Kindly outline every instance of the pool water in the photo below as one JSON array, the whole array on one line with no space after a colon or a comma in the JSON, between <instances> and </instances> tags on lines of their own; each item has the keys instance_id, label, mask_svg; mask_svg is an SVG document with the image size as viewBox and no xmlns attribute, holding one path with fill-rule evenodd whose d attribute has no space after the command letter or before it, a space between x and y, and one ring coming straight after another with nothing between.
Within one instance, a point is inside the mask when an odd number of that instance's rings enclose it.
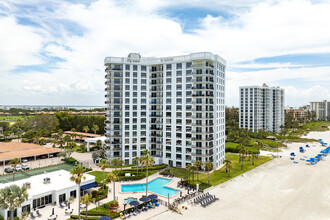
<instances>
[{"instance_id":1,"label":"pool water","mask_svg":"<svg viewBox=\"0 0 330 220\"><path fill-rule=\"evenodd\" d=\"M171 188L164 186L173 180L162 178L156 178L148 183L148 191L151 192L167 197L168 196L172 197L171 196L175 195L181 191L177 190ZM141 192L146 190L146 184L126 184L121 186L121 192Z\"/></svg>"}]
</instances>

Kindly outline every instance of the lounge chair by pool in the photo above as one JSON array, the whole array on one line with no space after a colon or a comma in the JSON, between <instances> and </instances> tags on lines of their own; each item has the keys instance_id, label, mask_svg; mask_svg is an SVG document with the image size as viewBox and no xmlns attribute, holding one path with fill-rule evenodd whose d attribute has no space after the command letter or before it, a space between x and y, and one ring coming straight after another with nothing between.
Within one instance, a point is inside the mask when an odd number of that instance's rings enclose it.
<instances>
[{"instance_id":1,"label":"lounge chair by pool","mask_svg":"<svg viewBox=\"0 0 330 220\"><path fill-rule=\"evenodd\" d=\"M153 201L153 202L158 208L159 204L154 200Z\"/></svg>"},{"instance_id":2,"label":"lounge chair by pool","mask_svg":"<svg viewBox=\"0 0 330 220\"><path fill-rule=\"evenodd\" d=\"M120 213L120 217L121 219L125 219L125 217L121 211Z\"/></svg>"}]
</instances>

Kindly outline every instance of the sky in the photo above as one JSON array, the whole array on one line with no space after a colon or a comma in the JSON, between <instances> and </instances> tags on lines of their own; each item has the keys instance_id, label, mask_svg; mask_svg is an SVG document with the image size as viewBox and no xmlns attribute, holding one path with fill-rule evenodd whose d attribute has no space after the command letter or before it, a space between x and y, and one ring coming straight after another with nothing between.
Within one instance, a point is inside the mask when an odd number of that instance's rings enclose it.
<instances>
[{"instance_id":1,"label":"sky","mask_svg":"<svg viewBox=\"0 0 330 220\"><path fill-rule=\"evenodd\" d=\"M57 0L1 0L0 5L0 105L92 105L103 106L105 100L104 57L109 56L125 57L131 52L138 52L145 57L156 57L182 55L196 52L209 51L222 57L227 61L226 78L226 106L239 106L238 86L261 85L265 83L271 86L279 86L285 89L285 106L298 107L316 101L330 98L330 0L213 0Z\"/></svg>"}]
</instances>

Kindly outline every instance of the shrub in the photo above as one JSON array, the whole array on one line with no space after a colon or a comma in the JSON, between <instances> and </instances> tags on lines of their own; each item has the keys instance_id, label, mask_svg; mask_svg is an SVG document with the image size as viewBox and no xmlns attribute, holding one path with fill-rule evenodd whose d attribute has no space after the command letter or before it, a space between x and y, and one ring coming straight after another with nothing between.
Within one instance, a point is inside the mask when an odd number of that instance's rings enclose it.
<instances>
[{"instance_id":1,"label":"shrub","mask_svg":"<svg viewBox=\"0 0 330 220\"><path fill-rule=\"evenodd\" d=\"M65 160L65 158L61 160L64 161L66 163L73 165L75 165L76 161L77 163L79 162L75 159L71 157L67 158Z\"/></svg>"},{"instance_id":2,"label":"shrub","mask_svg":"<svg viewBox=\"0 0 330 220\"><path fill-rule=\"evenodd\" d=\"M23 138L22 137L22 141L21 139L22 143L31 143L31 139Z\"/></svg>"},{"instance_id":3,"label":"shrub","mask_svg":"<svg viewBox=\"0 0 330 220\"><path fill-rule=\"evenodd\" d=\"M0 220L4 220L4 219L0 214Z\"/></svg>"},{"instance_id":4,"label":"shrub","mask_svg":"<svg viewBox=\"0 0 330 220\"><path fill-rule=\"evenodd\" d=\"M103 199L107 198L107 195L101 194L103 195L99 195L94 198L96 199L94 200L99 201Z\"/></svg>"}]
</instances>

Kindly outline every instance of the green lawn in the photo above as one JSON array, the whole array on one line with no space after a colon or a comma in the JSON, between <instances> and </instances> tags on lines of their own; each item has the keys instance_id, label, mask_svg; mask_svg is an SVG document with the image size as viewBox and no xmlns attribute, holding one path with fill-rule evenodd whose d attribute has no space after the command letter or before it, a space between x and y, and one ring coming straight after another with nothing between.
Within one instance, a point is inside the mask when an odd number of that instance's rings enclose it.
<instances>
[{"instance_id":1,"label":"green lawn","mask_svg":"<svg viewBox=\"0 0 330 220\"><path fill-rule=\"evenodd\" d=\"M95 180L97 183L101 183L103 179L103 172L101 171L92 171L87 174L89 174L95 176ZM150 170L152 171L148 171L149 176L154 174L158 172L160 170ZM105 178L106 178L109 172L104 172L104 174ZM144 169L143 174L144 172L146 176L146 172ZM139 169L139 174L141 173ZM122 170L125 171L125 169ZM119 170L121 169L116 169Z\"/></svg>"},{"instance_id":2,"label":"green lawn","mask_svg":"<svg viewBox=\"0 0 330 220\"><path fill-rule=\"evenodd\" d=\"M15 122L20 120L24 118L30 118L35 116L0 116L0 122Z\"/></svg>"},{"instance_id":3,"label":"green lawn","mask_svg":"<svg viewBox=\"0 0 330 220\"><path fill-rule=\"evenodd\" d=\"M241 171L241 166L239 162L239 158L238 154L226 153L226 159L230 160L232 163L233 170L232 168L230 177L228 177L228 173L225 172L225 167L222 168L218 170L213 171L210 175L210 184L213 186L220 184L257 167L271 160L271 158L269 157L263 156L259 156L259 158L254 160L255 164L256 165L252 165L252 158L249 162L248 157L244 159L244 165L242 170ZM180 168L171 168L171 173L180 178L187 178L188 176L188 172L186 169ZM203 173L204 174L199 174L199 180L201 184L207 186L208 180L208 175ZM194 180L196 181L197 177L196 173L194 176ZM192 177L190 177L190 180L192 180ZM203 186L199 187L203 189Z\"/></svg>"},{"instance_id":4,"label":"green lawn","mask_svg":"<svg viewBox=\"0 0 330 220\"><path fill-rule=\"evenodd\" d=\"M290 135L293 136L299 137L305 133L308 133L308 131L325 131L329 130L330 122L330 121L314 121L316 122L311 122L304 124L299 128L293 131L291 131Z\"/></svg>"},{"instance_id":5,"label":"green lawn","mask_svg":"<svg viewBox=\"0 0 330 220\"><path fill-rule=\"evenodd\" d=\"M92 172L88 172L88 174L95 176L95 180L97 183L101 183L103 179L103 172L101 171L90 171ZM110 172L104 172L104 177L106 178L108 173Z\"/></svg>"}]
</instances>

